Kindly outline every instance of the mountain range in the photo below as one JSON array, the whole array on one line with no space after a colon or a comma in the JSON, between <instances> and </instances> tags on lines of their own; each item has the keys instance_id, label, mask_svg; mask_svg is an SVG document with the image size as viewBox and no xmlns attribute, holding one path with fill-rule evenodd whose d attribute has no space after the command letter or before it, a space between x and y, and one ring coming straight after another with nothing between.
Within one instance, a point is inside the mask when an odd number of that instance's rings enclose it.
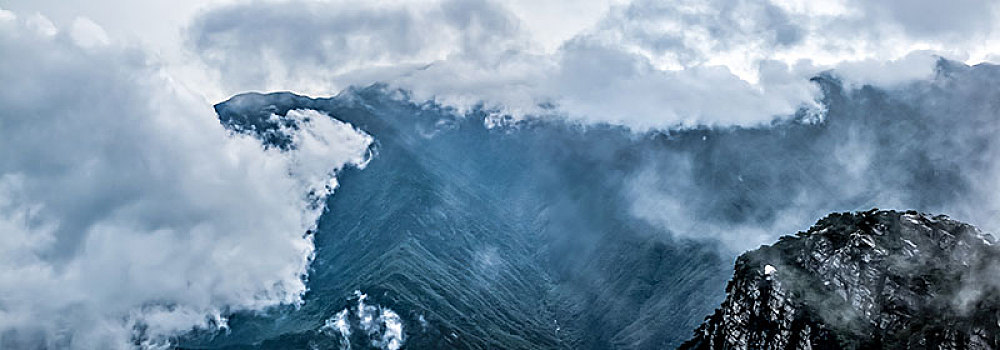
<instances>
[{"instance_id":1,"label":"mountain range","mask_svg":"<svg viewBox=\"0 0 1000 350\"><path fill-rule=\"evenodd\" d=\"M233 313L225 331L197 330L177 341L183 349L359 348L458 349L658 349L684 346L690 348L780 348L806 340L849 347L900 341L928 344L954 338L971 347L973 335L987 332L982 344L996 344L994 324L956 335L919 337L885 331L901 319L881 316L894 302L868 300L886 291L870 292L862 303L832 287L815 292L822 301L844 297L839 309L863 308L862 326L826 322L808 299L791 303L791 326L732 325L740 316L773 323L764 310L725 309L759 293L782 293L798 295L817 282L802 276L857 272L856 261L869 253L846 252L842 266L800 263L796 259L839 249L845 244L883 244L871 230L907 228L896 235L923 247L934 239L914 237L907 214L928 227L955 235L956 242L971 242L968 226L927 216L889 212L831 215L816 225L838 233L818 233L773 245L737 258L736 274L726 287L737 254L803 228L831 212L861 210L888 203L924 211L956 213L979 219L967 204L981 189L974 178L991 164L982 154L993 147L993 134L977 125L995 120L1000 89L993 87L1000 69L989 65L968 66L941 60L935 78L889 89L845 84L831 74L813 79L823 91L822 114L804 110L766 125L747 127L710 127L665 131L631 130L621 126L582 124L561 117L514 119L484 105L464 112L431 102L414 102L406 92L381 85L348 89L331 98L313 98L289 93L241 94L215 106L220 120L230 131L255 135L271 147L296 147L281 131L288 111L308 108L348 123L375 138L365 169L346 169L337 174L339 185L312 233L316 247L303 304L254 313ZM907 293L922 293L917 285L935 285L929 280L879 268L870 272L879 278L909 278L894 288ZM877 288L882 281L856 277L850 280L825 280L853 293L856 287ZM906 254L894 237L889 255ZM765 274L760 262L766 261L778 272ZM800 336L775 336L788 327ZM930 310L906 309L925 317ZM934 257L952 254L941 247ZM857 344L842 343L855 334ZM948 260L943 269L963 262ZM744 326L741 335L726 333Z\"/></svg>"}]
</instances>

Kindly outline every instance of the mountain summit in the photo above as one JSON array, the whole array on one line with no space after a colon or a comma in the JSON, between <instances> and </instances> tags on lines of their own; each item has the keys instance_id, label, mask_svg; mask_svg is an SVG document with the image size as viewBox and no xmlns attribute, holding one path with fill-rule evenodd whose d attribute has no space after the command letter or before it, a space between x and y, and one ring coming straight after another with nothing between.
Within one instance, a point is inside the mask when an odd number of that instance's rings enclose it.
<instances>
[{"instance_id":1,"label":"mountain summit","mask_svg":"<svg viewBox=\"0 0 1000 350\"><path fill-rule=\"evenodd\" d=\"M737 260L734 276L727 286L727 299L680 349L879 349L923 348L948 349L995 349L1000 347L1000 295L997 278L1000 267L1000 250L992 237L969 225L941 216L930 216L912 211L904 212L871 210L866 212L831 214L805 232L784 237L776 244L746 253Z\"/></svg>"}]
</instances>

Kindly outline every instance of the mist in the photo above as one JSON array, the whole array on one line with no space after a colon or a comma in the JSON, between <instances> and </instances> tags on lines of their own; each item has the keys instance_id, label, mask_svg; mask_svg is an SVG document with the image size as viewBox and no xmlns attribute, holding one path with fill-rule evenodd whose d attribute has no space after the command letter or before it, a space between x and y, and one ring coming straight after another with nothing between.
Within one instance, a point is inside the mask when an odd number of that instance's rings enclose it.
<instances>
[{"instance_id":1,"label":"mist","mask_svg":"<svg viewBox=\"0 0 1000 350\"><path fill-rule=\"evenodd\" d=\"M649 149L629 185L634 215L682 237L718 239L738 251L745 250L808 227L813 221L829 212L875 209L909 209L946 214L995 233L998 227L997 174L998 152L995 136L998 115L996 79L998 68L991 65L967 66L940 59L933 78L884 88L870 85L845 86L833 71L812 80L823 88L825 114L816 120L803 115L793 121L760 128L705 129L661 134L655 137L662 146Z\"/></svg>"},{"instance_id":2,"label":"mist","mask_svg":"<svg viewBox=\"0 0 1000 350\"><path fill-rule=\"evenodd\" d=\"M470 306L498 302L475 293L514 284L523 293L549 293L573 306L541 320L523 316L540 326L557 319L560 326L590 335L565 335L582 347L670 344L682 340L717 305L736 255L805 229L831 212L880 209L910 209L946 215L995 231L997 203L992 194L996 184L995 102L999 92L991 83L1000 71L995 65L969 66L949 60L937 60L930 79L874 85L858 84L832 70L809 81L822 93L822 114L804 110L759 127L703 127L653 131L546 116L516 120L485 106L466 113L382 84L345 90L332 98L311 98L284 93L240 95L216 107L224 124L269 128L260 118L308 107L353 125L375 138L375 155L367 169L342 178L342 190L327 203L334 210L320 222L317 245L335 247L363 246L368 250L347 255L333 248L319 250L310 283L321 290L311 300L342 298L336 290L367 287L370 279L330 267L361 265L367 269L396 268L402 260L412 274L396 275L378 284L401 299L392 309L422 310L422 314L402 315L404 324L423 316L432 326L480 312ZM464 281L444 288L455 300L405 303L423 290L412 286L436 285L438 279ZM466 333L467 341L488 343L492 334ZM549 332L534 329L540 342L553 341ZM408 251L435 251L433 260ZM413 347L428 339L410 334ZM242 332L233 338L259 339ZM453 268L473 273L448 274ZM252 318L251 324L275 322Z\"/></svg>"},{"instance_id":3,"label":"mist","mask_svg":"<svg viewBox=\"0 0 1000 350\"><path fill-rule=\"evenodd\" d=\"M492 1L364 2L229 2L200 9L190 6L143 40L129 41L135 19L118 23L117 4L92 7L105 13L96 21L61 3L11 1L16 11L0 9L0 82L0 219L0 347L101 348L159 348L177 345L262 344L283 337L337 344L342 337L372 342L370 329L394 329L386 344L433 347L459 329L469 344L576 345L594 348L639 345L654 348L681 340L718 302L734 256L805 228L832 211L911 209L951 216L990 232L1000 231L1000 121L1000 67L980 62L996 58L997 6L991 1L969 0L950 7L931 2L831 3L755 0L680 1L676 7L643 0L598 7L571 31L543 39L550 18L525 16L525 8ZM372 328L350 315L345 332L332 317L361 303L339 303L354 290L365 291L379 310L393 311ZM955 305L964 309L994 282L995 269L982 269ZM489 324L531 333L496 336ZM246 91L295 91L330 98ZM336 330L316 331L330 319Z\"/></svg>"}]
</instances>

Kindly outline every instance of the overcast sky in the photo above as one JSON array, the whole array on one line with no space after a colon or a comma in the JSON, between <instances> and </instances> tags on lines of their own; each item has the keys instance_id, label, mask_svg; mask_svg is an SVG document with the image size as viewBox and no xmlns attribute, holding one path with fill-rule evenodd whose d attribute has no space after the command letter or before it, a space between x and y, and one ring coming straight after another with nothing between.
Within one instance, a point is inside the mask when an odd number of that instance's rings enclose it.
<instances>
[{"instance_id":1,"label":"overcast sky","mask_svg":"<svg viewBox=\"0 0 1000 350\"><path fill-rule=\"evenodd\" d=\"M337 168L362 165L371 136L308 110L288 114L301 128L289 131L300 148L287 152L265 149L250 138L230 135L219 124L210 106L238 92L288 90L318 96L330 96L349 86L382 82L412 91L412 97L464 108L482 103L517 117L543 114L585 122L606 122L641 129L765 124L803 109L820 113L818 89L807 79L829 68L850 84L892 85L932 76L936 55L970 63L996 62L1000 55L999 4L992 0L915 1L799 0L544 1L540 0L293 1L120 1L0 0L0 130L0 338L85 349L129 347L132 328L147 325L150 345L191 326L219 326L225 322L204 317L228 310L253 309L298 301L313 242L302 233L313 225L321 210L309 193L325 193Z\"/></svg>"},{"instance_id":2,"label":"overcast sky","mask_svg":"<svg viewBox=\"0 0 1000 350\"><path fill-rule=\"evenodd\" d=\"M1000 48L997 2L988 0L931 1L677 0L524 1L352 0L312 1L152 1L139 3L102 0L73 2L4 0L0 7L26 18L41 14L57 28L70 28L83 17L99 25L113 44L139 45L180 82L213 103L243 91L291 90L312 95L331 95L349 85L366 85L379 80L412 90L418 99L434 99L460 107L485 102L516 115L539 113L538 104L557 105L559 114L585 120L621 123L639 128L763 123L812 105L816 92L806 79L822 70L841 66L846 78L875 83L891 83L929 76L934 54L969 63L995 61ZM728 104L714 103L721 92L726 94Z\"/></svg>"}]
</instances>

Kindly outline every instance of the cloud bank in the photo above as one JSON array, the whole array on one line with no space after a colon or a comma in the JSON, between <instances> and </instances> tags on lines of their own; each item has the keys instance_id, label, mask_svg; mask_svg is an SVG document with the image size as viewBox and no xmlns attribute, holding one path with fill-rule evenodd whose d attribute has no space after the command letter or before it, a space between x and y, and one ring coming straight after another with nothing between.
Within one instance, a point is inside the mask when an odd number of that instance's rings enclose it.
<instances>
[{"instance_id":1,"label":"cloud bank","mask_svg":"<svg viewBox=\"0 0 1000 350\"><path fill-rule=\"evenodd\" d=\"M970 66L944 60L937 62L934 77L884 89L844 84L829 76L819 79L825 90L826 119L819 121L783 123L763 128L707 129L669 135L636 163L639 170L629 176L626 193L632 215L681 237L721 242L736 252L771 243L780 236L806 229L815 219L834 211L867 210L871 208L917 210L948 215L991 232L1000 232L1000 161L1000 145L995 136L1000 125L1000 91L994 82L1000 75L1000 66L985 64Z\"/></svg>"},{"instance_id":2,"label":"cloud bank","mask_svg":"<svg viewBox=\"0 0 1000 350\"><path fill-rule=\"evenodd\" d=\"M0 77L7 87L0 92L0 274L0 348L38 348L103 349L168 347L171 335L197 327L226 327L225 313L238 310L256 310L282 303L296 303L306 288L302 279L314 247L307 232L323 209L321 199L336 186L331 174L343 166L363 164L370 137L315 111L296 111L286 116L299 128L289 131L296 148L288 151L264 147L255 138L230 133L219 124L211 107L181 88L140 50L110 44L100 26L81 17L69 29L58 29L42 16L23 16L0 10L0 51L5 52Z\"/></svg>"},{"instance_id":3,"label":"cloud bank","mask_svg":"<svg viewBox=\"0 0 1000 350\"><path fill-rule=\"evenodd\" d=\"M793 0L634 1L609 7L599 20L550 50L535 39L544 26L522 6L509 6L486 0L468 1L381 2L334 1L328 2L287 1L238 3L213 8L196 17L187 32L190 47L211 66L229 91L288 89L325 96L351 85L366 85L377 80L412 91L415 101L431 99L464 109L482 103L512 116L553 115L584 121L623 124L639 129L707 126L748 126L765 124L803 109L817 111L818 90L808 79L827 69L844 70L844 77L861 83L896 84L933 75L933 54L975 62L995 58L998 9L994 2L970 0L948 5L935 2L870 2L847 0L818 3Z\"/></svg>"},{"instance_id":4,"label":"cloud bank","mask_svg":"<svg viewBox=\"0 0 1000 350\"><path fill-rule=\"evenodd\" d=\"M930 204L925 198L945 198L941 194L919 196L919 178L906 183L896 179L917 177L921 170L901 163L889 168L885 162L888 152L899 152L901 158L946 160L948 154L959 154L967 172L955 180L977 189L969 193L993 193L995 173L982 170L996 165L994 151L949 138L986 140L979 131L993 127L995 113L988 104L949 120L963 99L976 99L971 91L957 91L935 106L907 100L932 94L919 91L946 82L936 67L940 56L973 63L998 59L1000 8L994 1L971 0L948 3L925 1L678 0L669 2L636 0L612 4L592 23L550 48L536 40L546 27L527 7L485 0L468 2L442 1L409 2L297 1L238 3L212 8L196 17L187 32L190 47L216 71L220 80L234 91L288 89L324 96L348 86L381 81L412 92L411 98L418 103L430 99L461 110L482 104L500 114L565 118L579 122L624 125L636 130L710 127L724 131L732 127L772 127L774 121L805 113L813 122L824 119L823 91L809 79L824 73L843 81L845 89L862 91L869 83L927 114L911 118L876 109L853 113L883 113L888 122L920 124L929 119L937 130L955 130L956 134L887 136L853 128L839 130L813 155L829 174L815 174L816 181L793 185L789 194L759 198L770 211L763 225L751 218L748 224L734 224L712 219L692 220L708 208L694 208L691 187L703 198L716 198L711 181L697 178L707 160L683 155L657 161L634 179L637 216L676 232L721 232L720 238L753 237L731 244L741 249L769 241L774 235L800 229L832 208L850 210L875 205L938 209L993 229L996 197L988 194L975 199L990 209L974 209L974 205ZM885 137L917 151L905 152L884 148ZM769 162L778 168L787 155L771 152ZM734 156L754 159L753 149L735 149ZM863 114L850 120L861 125L874 123ZM931 175L937 187L950 188L939 175ZM925 138L924 148L909 142L906 137ZM855 186L843 180L870 182L870 186ZM765 183L787 187L763 174ZM976 82L967 85L988 91L990 87ZM842 201L816 205L832 197ZM837 162L823 162L829 152Z\"/></svg>"}]
</instances>

